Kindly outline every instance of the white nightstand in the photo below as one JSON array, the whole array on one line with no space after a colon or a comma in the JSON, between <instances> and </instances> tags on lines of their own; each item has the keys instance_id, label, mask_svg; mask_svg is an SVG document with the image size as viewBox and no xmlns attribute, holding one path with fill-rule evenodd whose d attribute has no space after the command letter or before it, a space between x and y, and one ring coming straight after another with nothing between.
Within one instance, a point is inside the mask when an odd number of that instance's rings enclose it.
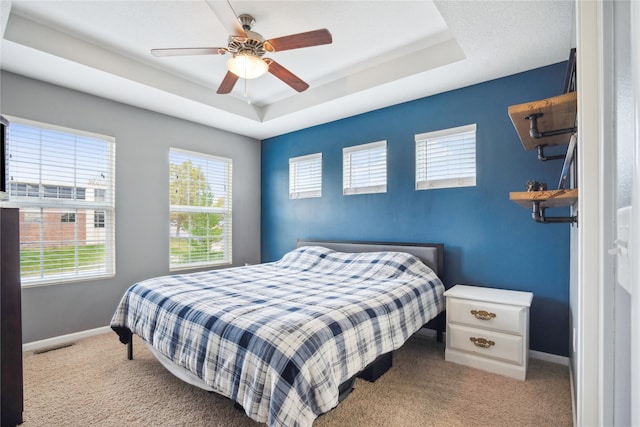
<instances>
[{"instance_id":1,"label":"white nightstand","mask_svg":"<svg viewBox=\"0 0 640 427\"><path fill-rule=\"evenodd\" d=\"M529 308L533 297L533 293L462 285L456 285L444 293L446 297L446 345L445 356L446 360L522 380L526 378L529 344Z\"/></svg>"}]
</instances>

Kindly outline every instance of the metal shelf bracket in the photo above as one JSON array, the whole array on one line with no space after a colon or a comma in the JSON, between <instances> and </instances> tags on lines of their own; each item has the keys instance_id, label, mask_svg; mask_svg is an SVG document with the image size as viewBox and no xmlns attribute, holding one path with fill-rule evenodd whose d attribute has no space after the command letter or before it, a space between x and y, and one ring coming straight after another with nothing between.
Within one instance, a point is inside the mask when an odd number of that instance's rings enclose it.
<instances>
[{"instance_id":1,"label":"metal shelf bracket","mask_svg":"<svg viewBox=\"0 0 640 427\"><path fill-rule=\"evenodd\" d=\"M578 129L575 127L543 132L539 131L537 120L545 114L541 113L532 113L524 118L530 121L530 128L529 133L532 138L537 139L571 133L575 133ZM565 155L549 156L544 156L544 150L545 144L537 145L538 159L542 161L561 159L565 159Z\"/></svg>"},{"instance_id":2,"label":"metal shelf bracket","mask_svg":"<svg viewBox=\"0 0 640 427\"><path fill-rule=\"evenodd\" d=\"M532 201L532 218L535 222L542 223L574 223L578 224L578 219L577 215L566 217L553 217L545 216L545 212L546 208L540 206L540 201Z\"/></svg>"},{"instance_id":3,"label":"metal shelf bracket","mask_svg":"<svg viewBox=\"0 0 640 427\"><path fill-rule=\"evenodd\" d=\"M542 161L553 160L564 159L566 156L563 154L561 155L545 156L544 151L544 147L547 145L539 145L535 148L537 148L537 155L538 159Z\"/></svg>"}]
</instances>

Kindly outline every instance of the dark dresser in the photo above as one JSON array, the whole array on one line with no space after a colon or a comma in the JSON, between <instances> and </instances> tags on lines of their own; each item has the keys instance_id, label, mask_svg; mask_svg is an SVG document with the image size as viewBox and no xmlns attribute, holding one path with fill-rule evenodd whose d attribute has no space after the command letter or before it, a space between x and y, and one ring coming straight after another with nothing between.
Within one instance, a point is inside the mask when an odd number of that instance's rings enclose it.
<instances>
[{"instance_id":1,"label":"dark dresser","mask_svg":"<svg viewBox=\"0 0 640 427\"><path fill-rule=\"evenodd\" d=\"M23 374L22 341L21 296L19 246L19 210L14 208L0 208L0 325L0 336L1 344L0 348L1 418L1 427L7 427L14 426L22 423L23 407Z\"/></svg>"}]
</instances>

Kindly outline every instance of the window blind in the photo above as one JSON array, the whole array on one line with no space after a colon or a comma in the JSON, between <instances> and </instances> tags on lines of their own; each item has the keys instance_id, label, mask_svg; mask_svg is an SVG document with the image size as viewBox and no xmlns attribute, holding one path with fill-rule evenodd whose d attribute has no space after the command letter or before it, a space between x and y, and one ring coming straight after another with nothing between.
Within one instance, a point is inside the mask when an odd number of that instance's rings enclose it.
<instances>
[{"instance_id":1,"label":"window blind","mask_svg":"<svg viewBox=\"0 0 640 427\"><path fill-rule=\"evenodd\" d=\"M6 147L7 180L10 203L20 208L20 238L21 280L23 285L37 284L111 276L115 274L115 140L109 137L12 118L8 129Z\"/></svg>"},{"instance_id":2,"label":"window blind","mask_svg":"<svg viewBox=\"0 0 640 427\"><path fill-rule=\"evenodd\" d=\"M322 152L289 159L289 199L304 198L308 198L321 197L322 193Z\"/></svg>"},{"instance_id":3,"label":"window blind","mask_svg":"<svg viewBox=\"0 0 640 427\"><path fill-rule=\"evenodd\" d=\"M476 124L420 134L415 136L416 147L416 190L440 188L472 186L476 186Z\"/></svg>"},{"instance_id":4,"label":"window blind","mask_svg":"<svg viewBox=\"0 0 640 427\"><path fill-rule=\"evenodd\" d=\"M170 169L170 222L169 226L170 238L170 269L178 269L214 265L232 264L232 161L229 159L171 148L169 157Z\"/></svg>"},{"instance_id":5,"label":"window blind","mask_svg":"<svg viewBox=\"0 0 640 427\"><path fill-rule=\"evenodd\" d=\"M387 140L343 148L343 194L347 195L373 193L382 193L386 192L387 186Z\"/></svg>"}]
</instances>

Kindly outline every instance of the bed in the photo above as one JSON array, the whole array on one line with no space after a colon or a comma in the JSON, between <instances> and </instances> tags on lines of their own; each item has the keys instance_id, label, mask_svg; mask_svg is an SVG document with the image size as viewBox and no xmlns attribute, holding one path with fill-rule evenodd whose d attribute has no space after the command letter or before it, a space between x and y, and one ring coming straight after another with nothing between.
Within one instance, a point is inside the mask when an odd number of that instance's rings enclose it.
<instances>
[{"instance_id":1,"label":"bed","mask_svg":"<svg viewBox=\"0 0 640 427\"><path fill-rule=\"evenodd\" d=\"M273 426L310 426L318 416L333 409L349 392L357 375L377 377L390 365L390 355L421 327L441 313L444 308L444 285L438 276L443 266L443 244L390 244L300 240L294 249L275 262L249 266L153 278L132 285L125 293L112 318L111 326L132 354L132 334L137 334L168 369L183 380L231 398L252 419Z\"/></svg>"}]
</instances>

